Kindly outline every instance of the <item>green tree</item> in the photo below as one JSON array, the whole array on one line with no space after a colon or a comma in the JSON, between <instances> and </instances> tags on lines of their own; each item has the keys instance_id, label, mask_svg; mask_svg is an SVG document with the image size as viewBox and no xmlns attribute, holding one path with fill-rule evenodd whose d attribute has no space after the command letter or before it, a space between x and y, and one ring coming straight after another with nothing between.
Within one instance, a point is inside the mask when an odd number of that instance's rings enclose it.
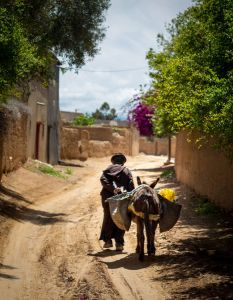
<instances>
[{"instance_id":1,"label":"green tree","mask_svg":"<svg viewBox=\"0 0 233 300\"><path fill-rule=\"evenodd\" d=\"M233 2L230 0L195 0L195 5L189 8L183 13L177 16L172 22L168 28L170 35L170 39L166 40L160 35L158 40L162 50L158 53L152 49L149 50L147 57L150 69L150 75L152 79L152 89L157 92L156 98L147 100L156 102L156 107L154 119L154 124L156 131L162 134L178 132L181 128L197 129L205 134L217 136L222 149L230 147L233 140L233 95L232 90L233 68Z\"/></svg>"},{"instance_id":2,"label":"green tree","mask_svg":"<svg viewBox=\"0 0 233 300\"><path fill-rule=\"evenodd\" d=\"M9 14L8 9L0 7L0 101L6 99L12 91L13 86L20 83L28 78L32 72L39 68L43 63L37 55L36 47L30 43L25 32L22 27L20 23L13 14Z\"/></svg>"},{"instance_id":3,"label":"green tree","mask_svg":"<svg viewBox=\"0 0 233 300\"><path fill-rule=\"evenodd\" d=\"M0 2L0 63L1 67L0 74L0 89L1 99L6 93L13 92L11 88L32 76L39 75L46 79L50 75L50 66L55 54L70 66L74 66L78 70L85 62L89 58L91 58L99 51L98 44L104 37L105 28L102 24L105 19L104 14L109 6L109 0L95 0L91 1L75 0L9 0Z\"/></svg>"},{"instance_id":4,"label":"green tree","mask_svg":"<svg viewBox=\"0 0 233 300\"><path fill-rule=\"evenodd\" d=\"M117 118L117 116L115 108L110 108L109 104L106 102L104 102L99 109L96 110L92 115L95 119L104 120L113 120Z\"/></svg>"}]
</instances>

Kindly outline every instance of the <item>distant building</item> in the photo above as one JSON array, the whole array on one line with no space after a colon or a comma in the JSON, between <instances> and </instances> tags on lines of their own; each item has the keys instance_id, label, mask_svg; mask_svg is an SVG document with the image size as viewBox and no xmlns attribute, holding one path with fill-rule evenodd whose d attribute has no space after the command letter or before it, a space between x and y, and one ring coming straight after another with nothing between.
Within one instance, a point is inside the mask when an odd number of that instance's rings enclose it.
<instances>
[{"instance_id":1,"label":"distant building","mask_svg":"<svg viewBox=\"0 0 233 300\"><path fill-rule=\"evenodd\" d=\"M75 118L83 114L81 113L76 112L60 111L61 121L65 123L71 123L74 119Z\"/></svg>"},{"instance_id":2,"label":"distant building","mask_svg":"<svg viewBox=\"0 0 233 300\"><path fill-rule=\"evenodd\" d=\"M59 159L59 125L60 121L59 106L59 69L57 65L53 65L53 70L55 73L54 79L50 81L48 87L44 87L39 81L31 81L30 86L31 92L28 101L29 112L28 133L28 156L34 159L36 159L53 164L58 163Z\"/></svg>"}]
</instances>

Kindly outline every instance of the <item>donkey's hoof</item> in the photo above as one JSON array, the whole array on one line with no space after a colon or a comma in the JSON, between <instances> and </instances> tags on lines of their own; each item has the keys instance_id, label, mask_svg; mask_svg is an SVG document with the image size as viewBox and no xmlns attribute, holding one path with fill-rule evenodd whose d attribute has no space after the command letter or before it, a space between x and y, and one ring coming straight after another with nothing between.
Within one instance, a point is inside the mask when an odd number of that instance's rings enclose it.
<instances>
[{"instance_id":1,"label":"donkey's hoof","mask_svg":"<svg viewBox=\"0 0 233 300\"><path fill-rule=\"evenodd\" d=\"M151 250L153 251L148 251L148 256L155 256L155 250Z\"/></svg>"},{"instance_id":2,"label":"donkey's hoof","mask_svg":"<svg viewBox=\"0 0 233 300\"><path fill-rule=\"evenodd\" d=\"M147 252L148 256L154 256L156 251L156 249L157 248L154 247L150 248Z\"/></svg>"}]
</instances>

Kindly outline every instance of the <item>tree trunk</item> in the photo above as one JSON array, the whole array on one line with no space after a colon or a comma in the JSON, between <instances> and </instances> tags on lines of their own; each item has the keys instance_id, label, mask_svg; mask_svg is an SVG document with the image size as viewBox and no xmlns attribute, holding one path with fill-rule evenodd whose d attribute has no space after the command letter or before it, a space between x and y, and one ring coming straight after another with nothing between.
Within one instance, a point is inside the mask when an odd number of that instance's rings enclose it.
<instances>
[{"instance_id":1,"label":"tree trunk","mask_svg":"<svg viewBox=\"0 0 233 300\"><path fill-rule=\"evenodd\" d=\"M171 162L171 135L169 135L168 138L168 157L166 162L164 163L166 164L170 164Z\"/></svg>"},{"instance_id":2,"label":"tree trunk","mask_svg":"<svg viewBox=\"0 0 233 300\"><path fill-rule=\"evenodd\" d=\"M168 160L170 163L171 159L171 137L169 134L168 141Z\"/></svg>"}]
</instances>

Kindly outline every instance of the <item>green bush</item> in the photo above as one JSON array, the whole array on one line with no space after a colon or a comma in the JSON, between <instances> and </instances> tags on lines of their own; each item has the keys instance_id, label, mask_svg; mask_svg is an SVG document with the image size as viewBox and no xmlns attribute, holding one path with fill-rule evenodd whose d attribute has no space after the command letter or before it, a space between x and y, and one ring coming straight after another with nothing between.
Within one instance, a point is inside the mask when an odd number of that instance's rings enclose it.
<instances>
[{"instance_id":1,"label":"green bush","mask_svg":"<svg viewBox=\"0 0 233 300\"><path fill-rule=\"evenodd\" d=\"M195 210L197 214L202 215L214 215L218 213L218 208L212 203L207 200L209 199L203 198L196 198L196 202L197 201Z\"/></svg>"},{"instance_id":2,"label":"green bush","mask_svg":"<svg viewBox=\"0 0 233 300\"><path fill-rule=\"evenodd\" d=\"M79 117L74 118L73 123L73 125L80 126L89 126L94 124L95 122L95 118L94 118L87 113L86 114L78 116Z\"/></svg>"},{"instance_id":3,"label":"green bush","mask_svg":"<svg viewBox=\"0 0 233 300\"><path fill-rule=\"evenodd\" d=\"M160 177L167 178L172 177L176 174L175 173L174 169L166 169L168 170L164 170L161 174Z\"/></svg>"}]
</instances>

